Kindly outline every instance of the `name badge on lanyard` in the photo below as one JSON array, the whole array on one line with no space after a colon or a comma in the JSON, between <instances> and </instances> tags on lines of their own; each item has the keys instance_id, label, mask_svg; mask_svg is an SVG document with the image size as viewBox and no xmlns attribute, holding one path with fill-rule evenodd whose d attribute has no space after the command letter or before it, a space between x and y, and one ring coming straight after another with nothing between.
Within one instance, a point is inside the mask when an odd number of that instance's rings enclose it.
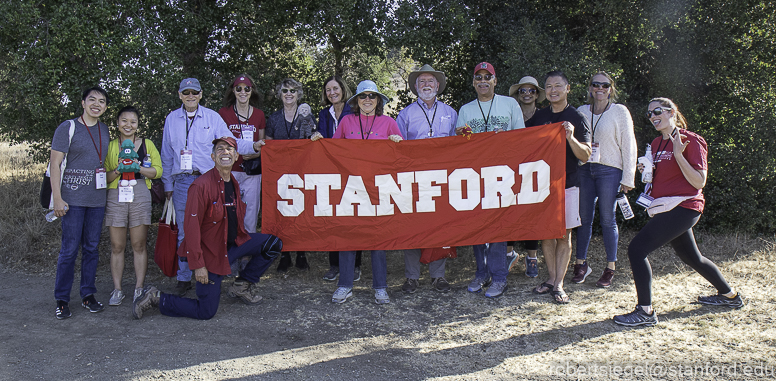
<instances>
[{"instance_id":1,"label":"name badge on lanyard","mask_svg":"<svg viewBox=\"0 0 776 381\"><path fill-rule=\"evenodd\" d=\"M193 151L191 150L181 150L180 153L180 162L181 170L185 171L189 171L193 170Z\"/></svg>"},{"instance_id":2,"label":"name badge on lanyard","mask_svg":"<svg viewBox=\"0 0 776 381\"><path fill-rule=\"evenodd\" d=\"M254 138L254 132L255 128L254 126L246 125L242 125L241 128L241 137L243 140L253 142Z\"/></svg>"},{"instance_id":3,"label":"name badge on lanyard","mask_svg":"<svg viewBox=\"0 0 776 381\"><path fill-rule=\"evenodd\" d=\"M97 168L95 171L95 181L96 189L103 189L107 188L106 173L106 172L105 168Z\"/></svg>"},{"instance_id":4,"label":"name badge on lanyard","mask_svg":"<svg viewBox=\"0 0 776 381\"><path fill-rule=\"evenodd\" d=\"M600 143L595 142L591 144L591 154L587 162L590 163L598 163L600 160Z\"/></svg>"},{"instance_id":5,"label":"name badge on lanyard","mask_svg":"<svg viewBox=\"0 0 776 381\"><path fill-rule=\"evenodd\" d=\"M133 187L131 186L119 186L118 189L119 192L118 199L119 202L127 202L125 203L133 202L134 194Z\"/></svg>"}]
</instances>

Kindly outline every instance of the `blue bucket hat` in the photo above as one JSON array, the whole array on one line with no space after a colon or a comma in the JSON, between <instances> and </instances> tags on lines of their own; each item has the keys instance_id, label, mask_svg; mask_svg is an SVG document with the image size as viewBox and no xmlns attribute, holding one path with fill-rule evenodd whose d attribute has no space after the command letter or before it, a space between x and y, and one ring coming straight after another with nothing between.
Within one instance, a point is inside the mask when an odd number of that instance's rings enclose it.
<instances>
[{"instance_id":1,"label":"blue bucket hat","mask_svg":"<svg viewBox=\"0 0 776 381\"><path fill-rule=\"evenodd\" d=\"M352 97L348 99L348 103L359 95L365 92L373 92L379 94L383 102L383 107L389 102L389 98L378 90L376 85L373 81L369 80L364 80L358 84L356 93Z\"/></svg>"},{"instance_id":2,"label":"blue bucket hat","mask_svg":"<svg viewBox=\"0 0 776 381\"><path fill-rule=\"evenodd\" d=\"M179 86L179 92L181 92L188 89L189 90L201 91L201 87L199 82L197 79L193 78L189 78L182 80Z\"/></svg>"}]
</instances>

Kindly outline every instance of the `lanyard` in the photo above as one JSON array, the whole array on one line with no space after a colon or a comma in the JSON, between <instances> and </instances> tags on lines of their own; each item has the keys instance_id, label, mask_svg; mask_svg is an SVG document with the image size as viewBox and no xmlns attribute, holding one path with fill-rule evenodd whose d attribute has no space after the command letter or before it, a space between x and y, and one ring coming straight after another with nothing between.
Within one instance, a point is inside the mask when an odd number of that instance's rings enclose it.
<instances>
[{"instance_id":1,"label":"lanyard","mask_svg":"<svg viewBox=\"0 0 776 381\"><path fill-rule=\"evenodd\" d=\"M362 137L362 140L368 139L371 134L372 130L373 127L376 120L376 115L374 116L372 124L368 132L367 133L366 137L364 137L364 132L360 116L360 111L358 117L359 121L359 125ZM367 122L368 124L368 115L366 115Z\"/></svg>"},{"instance_id":2,"label":"lanyard","mask_svg":"<svg viewBox=\"0 0 776 381\"><path fill-rule=\"evenodd\" d=\"M94 145L95 149L99 156L98 159L101 168L103 166L102 161L102 155L101 134L101 130L99 126L99 119L95 125L97 127L98 131L98 138L100 143L98 149L98 145L95 142L91 133L88 125L86 125L85 121L82 116L80 117L82 122L86 128Z\"/></svg>"},{"instance_id":3,"label":"lanyard","mask_svg":"<svg viewBox=\"0 0 776 381\"><path fill-rule=\"evenodd\" d=\"M428 115L425 110L425 105L418 100L418 103L426 119L429 126L429 130L428 135L429 137L433 137L433 124L437 110L437 100L435 100L433 108L434 108L434 112L430 121L429 122Z\"/></svg>"},{"instance_id":4,"label":"lanyard","mask_svg":"<svg viewBox=\"0 0 776 381\"><path fill-rule=\"evenodd\" d=\"M480 102L477 98L478 105L481 112L482 116L485 121L486 125L485 126L485 132L489 131L488 130L489 122L489 118L491 114L492 107L495 102L495 94L494 96L491 100L491 102L487 118L486 118Z\"/></svg>"},{"instance_id":5,"label":"lanyard","mask_svg":"<svg viewBox=\"0 0 776 381\"><path fill-rule=\"evenodd\" d=\"M598 121L595 122L592 129L592 134L591 141L594 142L595 140L595 133L597 126L601 119L604 113L608 110L611 103L609 102L608 101L607 105L600 115ZM593 110L595 106L594 102L590 107L591 113L591 123L594 119L594 115Z\"/></svg>"},{"instance_id":6,"label":"lanyard","mask_svg":"<svg viewBox=\"0 0 776 381\"><path fill-rule=\"evenodd\" d=\"M297 105L293 119L293 120L290 125L286 119L285 114L285 109L283 109L283 120L285 125L288 138L288 139L292 139L291 134L291 128L292 128L297 116L298 110L299 107Z\"/></svg>"},{"instance_id":7,"label":"lanyard","mask_svg":"<svg viewBox=\"0 0 776 381\"><path fill-rule=\"evenodd\" d=\"M185 149L188 149L188 142L189 132L190 130L193 126L193 119L191 119L191 124L189 124L190 117L189 119L188 114L184 107L182 107L182 112L183 110L186 126L186 140ZM195 112L195 118L196 116L196 110Z\"/></svg>"},{"instance_id":8,"label":"lanyard","mask_svg":"<svg viewBox=\"0 0 776 381\"><path fill-rule=\"evenodd\" d=\"M666 149L670 140L670 136L669 139L666 139L665 145L661 146L662 142L658 142L658 148L653 155L653 164L655 165L653 169L653 182L656 177L657 167L657 162L658 164L657 157L662 154L660 153ZM651 194L652 183L648 183L645 189L644 193ZM673 135L675 131L670 135L673 136Z\"/></svg>"},{"instance_id":9,"label":"lanyard","mask_svg":"<svg viewBox=\"0 0 776 381\"><path fill-rule=\"evenodd\" d=\"M237 111L236 104L233 107L234 112L237 117L238 126L240 127L240 135L242 138L242 128L244 125L246 126L250 125L248 123L249 118L251 114L252 108L249 108L248 115L247 117L242 115ZM241 119L244 119L245 123L246 124L242 124Z\"/></svg>"}]
</instances>

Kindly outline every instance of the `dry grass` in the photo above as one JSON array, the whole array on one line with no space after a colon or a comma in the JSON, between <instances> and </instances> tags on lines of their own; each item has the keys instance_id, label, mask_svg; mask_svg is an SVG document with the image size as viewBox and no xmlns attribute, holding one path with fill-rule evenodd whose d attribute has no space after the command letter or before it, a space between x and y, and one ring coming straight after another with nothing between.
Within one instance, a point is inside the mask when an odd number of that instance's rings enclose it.
<instances>
[{"instance_id":1,"label":"dry grass","mask_svg":"<svg viewBox=\"0 0 776 381\"><path fill-rule=\"evenodd\" d=\"M365 281L358 282L353 300L340 307L327 302L335 286L319 278L328 265L325 253L309 253L312 271L302 272L292 269L287 278L270 270L262 284L263 295L282 294L283 303L266 310L262 317L286 333L317 335L321 344L245 357L239 368L231 368L232 375L281 372L288 368L309 369L323 358L358 358L364 355L376 365L389 359L405 363L410 368L424 370L415 376L406 374L411 379L756 379L768 377L744 376L745 366L768 365L773 378L776 354L775 279L771 264L776 262L775 238L732 233L719 235L695 232L701 251L721 268L728 281L745 295L747 304L741 311L697 305L697 296L716 292L707 282L681 262L670 249L665 247L649 256L654 270L654 305L661 323L652 329L628 329L612 324L611 315L629 312L635 304L635 294L626 253L627 245L636 232L621 232L619 268L612 288L605 290L593 286L605 259L600 235L591 242L590 263L595 271L584 285L566 284L573 303L565 306L555 305L547 295L533 295L530 290L548 276L540 258L540 278L530 279L522 275L523 266L518 264L509 277L509 291L496 301L464 291L474 269L471 248L462 249L458 259L449 261L447 275L455 290L443 296L429 291L425 270L419 293L407 297L399 291L405 268L399 253L389 252L389 283L393 303L376 309L370 299L370 276L368 256L364 258ZM0 202L6 206L0 216L0 262L3 267L26 273L53 273L59 246L59 223L46 223L37 201L43 165L31 165L22 147L11 147L0 142ZM202 365L183 367L167 375L171 378L185 378L192 372L204 378L220 378ZM104 234L100 260L100 277L108 275L108 238ZM165 283L157 267L150 263L148 283ZM634 366L651 366L652 375L639 376ZM125 280L132 277L131 255L127 255ZM728 373L713 376L714 367L726 367ZM278 363L277 368L256 368L259 364ZM687 366L707 366L713 367L689 372ZM273 315L273 308L283 312L290 305L291 313ZM295 361L273 361L277 357L291 356ZM588 373L568 375L568 371L579 372L582 365ZM145 378L146 372L129 378ZM156 229L151 227L151 243Z\"/></svg>"}]
</instances>

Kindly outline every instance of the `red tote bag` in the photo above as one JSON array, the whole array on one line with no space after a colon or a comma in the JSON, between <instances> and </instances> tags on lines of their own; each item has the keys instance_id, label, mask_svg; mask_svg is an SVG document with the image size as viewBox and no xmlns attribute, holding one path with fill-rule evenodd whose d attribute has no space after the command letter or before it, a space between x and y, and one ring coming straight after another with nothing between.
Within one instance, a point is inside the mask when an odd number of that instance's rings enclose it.
<instances>
[{"instance_id":1,"label":"red tote bag","mask_svg":"<svg viewBox=\"0 0 776 381\"><path fill-rule=\"evenodd\" d=\"M158 235L155 246L154 255L154 260L166 276L171 277L176 276L178 268L177 244L178 230L175 217L175 210L170 199L167 199L165 202L162 215L159 221Z\"/></svg>"},{"instance_id":2,"label":"red tote bag","mask_svg":"<svg viewBox=\"0 0 776 381\"><path fill-rule=\"evenodd\" d=\"M457 247L443 247L441 248L433 248L421 249L421 255L420 262L424 264L428 264L437 260L445 258L457 258Z\"/></svg>"}]
</instances>

